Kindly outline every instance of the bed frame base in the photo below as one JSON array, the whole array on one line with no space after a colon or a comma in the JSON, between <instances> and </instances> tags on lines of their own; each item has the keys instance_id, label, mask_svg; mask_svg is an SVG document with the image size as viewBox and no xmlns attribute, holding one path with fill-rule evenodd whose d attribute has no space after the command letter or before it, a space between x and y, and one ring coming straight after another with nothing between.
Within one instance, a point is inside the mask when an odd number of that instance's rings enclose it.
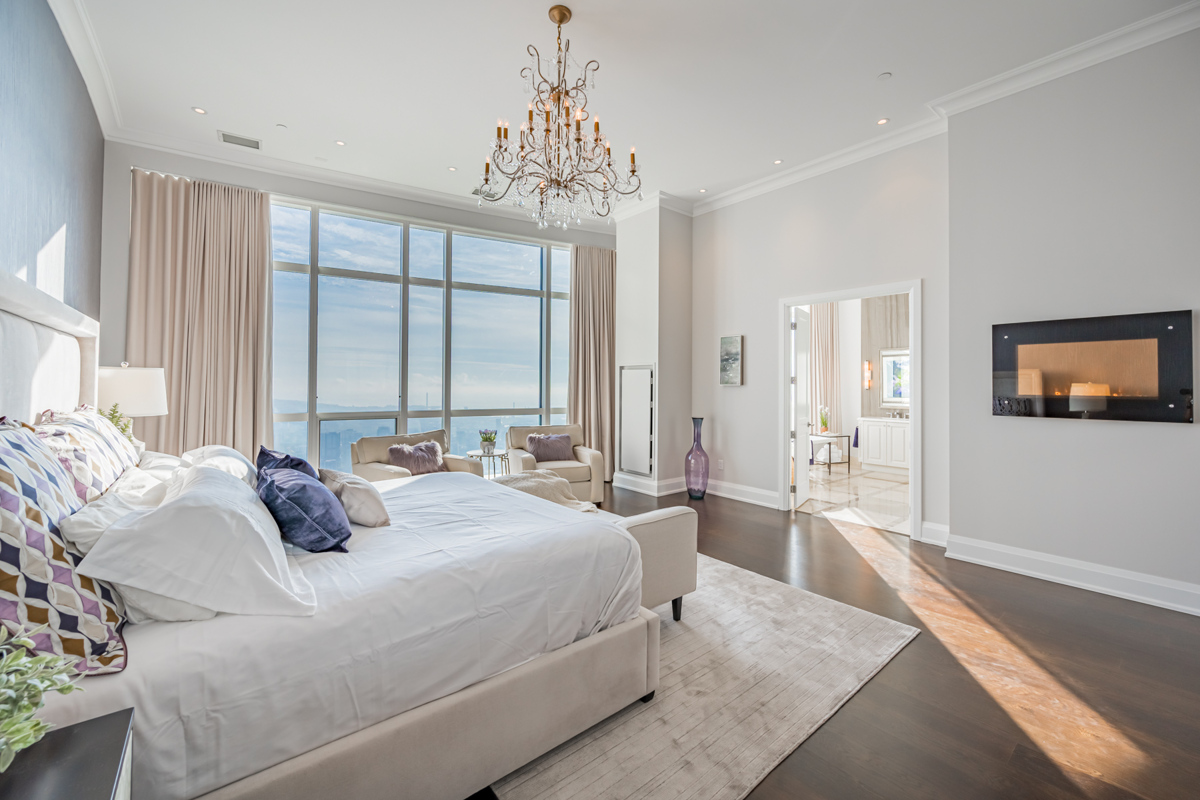
<instances>
[{"instance_id":1,"label":"bed frame base","mask_svg":"<svg viewBox=\"0 0 1200 800\"><path fill-rule=\"evenodd\" d=\"M463 800L638 700L651 698L659 682L659 616L643 608L634 619L579 641L448 696L408 711L204 795L201 800L327 800L332 797L352 797L356 800Z\"/></svg>"}]
</instances>

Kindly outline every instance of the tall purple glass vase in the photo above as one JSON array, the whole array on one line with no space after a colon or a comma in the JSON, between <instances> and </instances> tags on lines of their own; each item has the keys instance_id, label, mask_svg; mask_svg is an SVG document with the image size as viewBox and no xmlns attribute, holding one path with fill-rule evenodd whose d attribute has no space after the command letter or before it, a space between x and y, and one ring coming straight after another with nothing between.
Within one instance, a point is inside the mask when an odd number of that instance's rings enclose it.
<instances>
[{"instance_id":1,"label":"tall purple glass vase","mask_svg":"<svg viewBox=\"0 0 1200 800\"><path fill-rule=\"evenodd\" d=\"M694 430L694 442L692 447L685 457L685 483L690 498L699 500L704 498L707 487L709 475L709 459L701 444L701 429L703 418L692 418Z\"/></svg>"}]
</instances>

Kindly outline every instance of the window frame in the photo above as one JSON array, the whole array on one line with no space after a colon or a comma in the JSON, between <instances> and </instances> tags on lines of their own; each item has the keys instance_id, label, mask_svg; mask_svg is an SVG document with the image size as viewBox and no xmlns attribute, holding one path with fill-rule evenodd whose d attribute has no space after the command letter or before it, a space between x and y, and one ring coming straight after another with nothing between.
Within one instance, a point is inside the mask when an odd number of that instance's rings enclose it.
<instances>
[{"instance_id":1,"label":"window frame","mask_svg":"<svg viewBox=\"0 0 1200 800\"><path fill-rule=\"evenodd\" d=\"M273 270L307 275L309 281L307 395L305 413L273 413L273 422L303 421L307 427L307 456L309 463L321 464L320 427L322 421L395 419L398 434L407 433L409 419L439 419L449 438L454 417L538 415L543 424L550 424L553 415L566 415L567 408L550 406L551 390L553 299L570 300L570 292L553 291L553 251L566 249L568 273L573 259L569 244L454 225L272 194L269 204L309 211L309 265L271 259ZM319 293L321 275L401 285L400 364L400 394L398 411L317 412L317 376ZM452 297L456 290L535 297L542 300L539 407L480 409L454 409L452 395ZM319 260L319 224L321 211L402 226L401 275L320 266ZM442 290L442 407L440 411L410 411L408 405L410 286L423 286ZM542 289L527 289L453 281L453 241L455 233L486 239L537 245L542 251ZM440 231L444 236L443 279L414 277L411 273L409 253L410 228Z\"/></svg>"}]
</instances>

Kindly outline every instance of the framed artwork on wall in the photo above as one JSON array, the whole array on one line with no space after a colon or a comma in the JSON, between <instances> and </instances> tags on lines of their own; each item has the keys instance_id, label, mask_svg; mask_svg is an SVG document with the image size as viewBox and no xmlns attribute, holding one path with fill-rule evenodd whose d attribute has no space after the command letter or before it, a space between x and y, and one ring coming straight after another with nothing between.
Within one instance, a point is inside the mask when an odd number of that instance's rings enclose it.
<instances>
[{"instance_id":1,"label":"framed artwork on wall","mask_svg":"<svg viewBox=\"0 0 1200 800\"><path fill-rule=\"evenodd\" d=\"M743 381L742 361L743 335L721 336L719 349L720 361L720 386L741 386Z\"/></svg>"}]
</instances>

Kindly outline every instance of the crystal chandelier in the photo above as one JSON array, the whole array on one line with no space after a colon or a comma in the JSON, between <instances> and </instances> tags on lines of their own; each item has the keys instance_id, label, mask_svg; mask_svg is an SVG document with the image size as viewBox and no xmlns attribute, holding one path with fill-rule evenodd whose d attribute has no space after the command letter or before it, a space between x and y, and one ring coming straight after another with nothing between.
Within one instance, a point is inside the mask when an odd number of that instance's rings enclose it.
<instances>
[{"instance_id":1,"label":"crystal chandelier","mask_svg":"<svg viewBox=\"0 0 1200 800\"><path fill-rule=\"evenodd\" d=\"M532 63L522 70L527 92L535 93L516 137L510 140L508 121L499 121L478 190L480 203L509 203L527 210L540 229L553 226L565 229L571 224L581 225L584 219L607 218L620 198L635 194L641 199L641 183L633 147L628 168L619 172L613 163L610 143L601 132L599 119L588 110L586 89L593 89L598 63L594 59L581 68L569 52L569 42L563 43L560 28L572 18L570 9L560 4L549 9L549 17L558 27L557 53L552 59L542 59L533 44L527 48Z\"/></svg>"}]
</instances>

